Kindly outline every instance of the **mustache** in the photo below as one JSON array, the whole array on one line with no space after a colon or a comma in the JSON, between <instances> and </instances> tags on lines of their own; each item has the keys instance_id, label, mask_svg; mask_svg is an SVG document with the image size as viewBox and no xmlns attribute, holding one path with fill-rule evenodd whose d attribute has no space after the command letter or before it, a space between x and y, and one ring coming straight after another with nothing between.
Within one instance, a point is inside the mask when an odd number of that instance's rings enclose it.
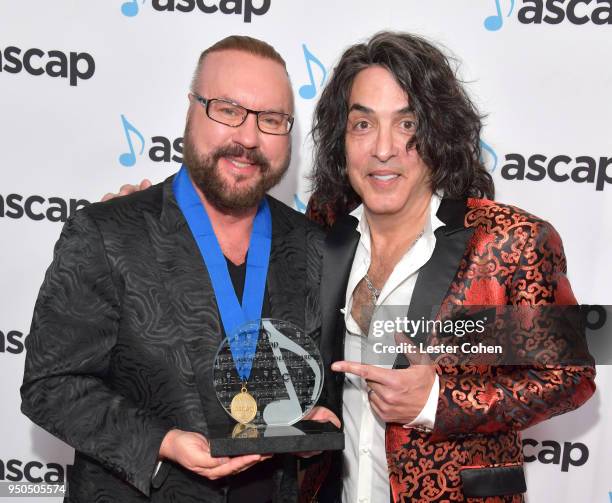
<instances>
[{"instance_id":1,"label":"mustache","mask_svg":"<svg viewBox=\"0 0 612 503\"><path fill-rule=\"evenodd\" d=\"M257 149L247 149L237 144L232 144L224 147L220 147L213 152L211 156L215 163L222 157L241 157L247 159L249 163L255 164L259 166L261 171L265 172L269 170L270 164L267 158Z\"/></svg>"}]
</instances>

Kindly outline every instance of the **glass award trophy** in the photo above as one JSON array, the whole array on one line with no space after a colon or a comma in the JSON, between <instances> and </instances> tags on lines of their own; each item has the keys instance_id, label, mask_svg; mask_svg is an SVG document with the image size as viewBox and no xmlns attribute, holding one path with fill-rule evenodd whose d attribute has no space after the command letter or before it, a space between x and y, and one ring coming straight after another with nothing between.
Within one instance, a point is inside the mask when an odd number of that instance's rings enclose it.
<instances>
[{"instance_id":1,"label":"glass award trophy","mask_svg":"<svg viewBox=\"0 0 612 503\"><path fill-rule=\"evenodd\" d=\"M301 329L288 322L275 319L261 319L243 325L223 340L218 350L213 367L213 386L220 404L232 419L230 427L210 427L209 439L212 456L227 456L254 453L277 453L342 449L344 445L344 436L333 424L302 420L315 405L323 387L324 376L322 359L317 346Z\"/></svg>"}]
</instances>

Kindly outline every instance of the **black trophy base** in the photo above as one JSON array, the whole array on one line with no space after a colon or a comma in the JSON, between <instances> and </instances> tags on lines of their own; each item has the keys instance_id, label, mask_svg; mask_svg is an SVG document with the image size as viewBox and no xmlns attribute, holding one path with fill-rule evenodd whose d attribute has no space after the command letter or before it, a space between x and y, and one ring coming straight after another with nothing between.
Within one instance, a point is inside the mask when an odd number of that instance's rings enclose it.
<instances>
[{"instance_id":1,"label":"black trophy base","mask_svg":"<svg viewBox=\"0 0 612 503\"><path fill-rule=\"evenodd\" d=\"M212 457L234 456L250 454L264 454L315 451L340 450L344 449L344 434L331 423L322 423L304 420L290 426L260 426L242 425L209 427L208 438Z\"/></svg>"}]
</instances>

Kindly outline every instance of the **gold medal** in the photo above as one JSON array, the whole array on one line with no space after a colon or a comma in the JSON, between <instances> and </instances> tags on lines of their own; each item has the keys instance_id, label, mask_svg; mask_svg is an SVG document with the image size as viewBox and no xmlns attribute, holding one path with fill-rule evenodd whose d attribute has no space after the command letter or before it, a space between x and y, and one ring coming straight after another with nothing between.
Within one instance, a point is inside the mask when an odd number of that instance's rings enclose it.
<instances>
[{"instance_id":1,"label":"gold medal","mask_svg":"<svg viewBox=\"0 0 612 503\"><path fill-rule=\"evenodd\" d=\"M250 423L255 418L257 411L257 405L256 401L251 394L248 393L246 384L243 384L240 392L232 399L230 407L230 413L233 418L240 423L245 424Z\"/></svg>"}]
</instances>

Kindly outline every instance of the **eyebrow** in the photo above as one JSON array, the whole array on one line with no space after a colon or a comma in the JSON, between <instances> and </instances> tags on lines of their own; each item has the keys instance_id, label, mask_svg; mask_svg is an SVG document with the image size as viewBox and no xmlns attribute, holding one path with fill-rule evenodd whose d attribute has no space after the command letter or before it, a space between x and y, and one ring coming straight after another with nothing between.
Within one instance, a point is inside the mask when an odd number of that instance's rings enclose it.
<instances>
[{"instance_id":1,"label":"eyebrow","mask_svg":"<svg viewBox=\"0 0 612 503\"><path fill-rule=\"evenodd\" d=\"M228 95L224 95L224 94L217 97L210 99L221 99L223 100L239 106L242 106L238 101Z\"/></svg>"},{"instance_id":2,"label":"eyebrow","mask_svg":"<svg viewBox=\"0 0 612 503\"><path fill-rule=\"evenodd\" d=\"M240 106L249 110L251 110L247 107L246 107L236 100L232 98L227 95L221 95L221 96L211 99L221 99L225 101L229 102L235 105ZM280 113L286 115L292 116L294 112L287 112L282 110L268 109L264 109L266 110L261 110L259 111L265 112L269 112Z\"/></svg>"},{"instance_id":3,"label":"eyebrow","mask_svg":"<svg viewBox=\"0 0 612 503\"><path fill-rule=\"evenodd\" d=\"M369 114L373 114L376 112L371 108L366 106L358 103L353 103L349 109L349 113L355 110L364 113ZM414 113L414 109L409 105L394 112L394 115L401 115L410 113Z\"/></svg>"}]
</instances>

